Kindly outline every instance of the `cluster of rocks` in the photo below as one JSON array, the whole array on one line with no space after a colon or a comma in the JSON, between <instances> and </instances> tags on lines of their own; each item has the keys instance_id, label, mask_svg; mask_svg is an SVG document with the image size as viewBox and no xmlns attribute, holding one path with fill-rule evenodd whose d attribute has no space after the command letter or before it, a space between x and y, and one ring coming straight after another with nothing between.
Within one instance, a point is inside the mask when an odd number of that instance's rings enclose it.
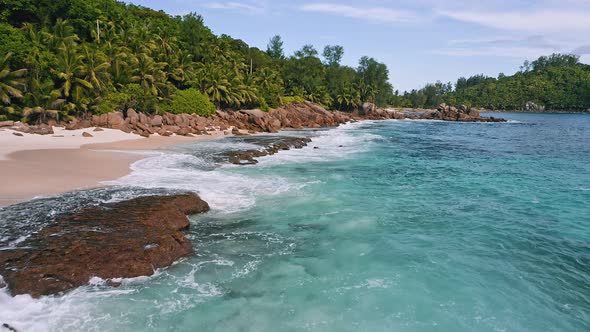
<instances>
[{"instance_id":1,"label":"cluster of rocks","mask_svg":"<svg viewBox=\"0 0 590 332\"><path fill-rule=\"evenodd\" d=\"M34 297L59 293L88 283L91 278L98 277L106 280L118 278L128 278L153 275L154 269L167 267L180 258L189 255L192 251L192 245L182 232L189 227L188 215L206 212L210 209L207 203L194 194L183 194L171 196L154 196L137 198L117 203L83 209L75 213L58 217L55 222L36 233L13 249L0 250L0 272L12 295L29 294Z\"/></svg>"},{"instance_id":2,"label":"cluster of rocks","mask_svg":"<svg viewBox=\"0 0 590 332\"><path fill-rule=\"evenodd\" d=\"M0 128L8 128L17 132L30 134L34 134L45 135L54 134L53 127L49 124L29 125L25 123L20 122L8 121L2 121L0 124Z\"/></svg>"},{"instance_id":3,"label":"cluster of rocks","mask_svg":"<svg viewBox=\"0 0 590 332\"><path fill-rule=\"evenodd\" d=\"M392 119L437 119L447 121L482 122L499 121L499 119L481 117L478 110L463 106L456 108L441 104L436 111L428 111L420 115L379 108L371 103L364 103L361 108L351 113L336 111L329 111L317 104L309 102L300 102L291 104L266 112L259 110L219 111L206 118L195 114L177 114L165 113L161 115L148 115L129 109L125 112L115 112L99 115L95 115L87 119L75 119L66 123L57 123L52 120L45 124L34 126L10 121L0 122L0 127L6 127L23 133L46 134L53 134L52 126L62 126L70 130L97 127L117 129L147 137L153 134L168 136L175 134L184 136L209 134L214 131L223 131L227 134L243 135L247 133L268 132L273 133L283 129L319 128L336 126L351 121L369 119L375 120Z\"/></svg>"},{"instance_id":4,"label":"cluster of rocks","mask_svg":"<svg viewBox=\"0 0 590 332\"><path fill-rule=\"evenodd\" d=\"M464 105L462 105L458 108L451 106L449 106L443 103L434 111L430 111L424 112L420 119L430 119L447 121L470 122L506 122L506 120L498 118L490 117L481 117L479 109L474 108L470 108Z\"/></svg>"},{"instance_id":5,"label":"cluster of rocks","mask_svg":"<svg viewBox=\"0 0 590 332\"><path fill-rule=\"evenodd\" d=\"M525 112L545 112L545 106L539 105L531 101L530 101L525 104L524 109Z\"/></svg>"},{"instance_id":6,"label":"cluster of rocks","mask_svg":"<svg viewBox=\"0 0 590 332\"><path fill-rule=\"evenodd\" d=\"M300 149L306 146L312 140L309 138L288 137L290 138L282 138L278 140L270 145L259 150L234 151L228 152L225 155L230 163L240 165L248 165L257 164L258 162L255 158L276 154L280 151L289 150L293 148L296 149Z\"/></svg>"}]
</instances>

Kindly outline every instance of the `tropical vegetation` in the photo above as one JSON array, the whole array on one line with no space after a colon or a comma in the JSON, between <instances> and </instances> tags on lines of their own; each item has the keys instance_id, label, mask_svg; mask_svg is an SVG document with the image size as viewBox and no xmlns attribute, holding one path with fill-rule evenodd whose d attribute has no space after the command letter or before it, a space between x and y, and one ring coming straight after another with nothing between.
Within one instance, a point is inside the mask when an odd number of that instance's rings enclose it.
<instances>
[{"instance_id":1,"label":"tropical vegetation","mask_svg":"<svg viewBox=\"0 0 590 332\"><path fill-rule=\"evenodd\" d=\"M20 119L30 122L44 122L51 118L58 119L104 113L129 107L148 113L167 111L209 114L215 109L259 108L266 110L292 101L307 100L319 103L328 108L349 111L367 100L384 106L391 102L393 95L387 67L373 58L363 56L357 68L340 65L344 50L341 46L326 46L321 55L312 45L305 45L292 55L285 55L281 36L273 36L264 51L226 35L217 36L205 25L202 17L194 13L183 16L171 16L163 12L114 0L0 0L0 118ZM190 97L204 104L199 107Z\"/></svg>"},{"instance_id":2,"label":"tropical vegetation","mask_svg":"<svg viewBox=\"0 0 590 332\"><path fill-rule=\"evenodd\" d=\"M578 56L565 54L554 54L550 56L543 56L532 62L526 61L517 73L511 76L501 74L496 78L483 75L477 75L467 78L459 78L455 84L438 82L433 84L427 84L424 88L407 92L402 95L395 93L393 104L398 106L420 108L433 108L443 102L452 105L457 105L461 104L495 110L522 110L531 102L548 110L565 111L586 111L590 109L590 66L580 63Z\"/></svg>"}]
</instances>

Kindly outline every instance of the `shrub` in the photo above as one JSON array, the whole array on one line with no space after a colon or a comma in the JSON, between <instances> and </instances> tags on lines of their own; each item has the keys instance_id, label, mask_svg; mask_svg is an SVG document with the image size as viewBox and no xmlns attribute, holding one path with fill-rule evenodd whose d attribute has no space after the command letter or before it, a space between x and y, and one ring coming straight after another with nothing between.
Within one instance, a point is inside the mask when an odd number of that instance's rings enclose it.
<instances>
[{"instance_id":1,"label":"shrub","mask_svg":"<svg viewBox=\"0 0 590 332\"><path fill-rule=\"evenodd\" d=\"M210 102L206 96L193 87L186 90L179 90L172 96L171 100L163 104L161 110L176 114L186 113L189 114L195 113L202 116L208 116L212 114L216 111L214 104Z\"/></svg>"},{"instance_id":2,"label":"shrub","mask_svg":"<svg viewBox=\"0 0 590 332\"><path fill-rule=\"evenodd\" d=\"M131 97L127 94L122 92L114 92L109 94L100 100L93 109L94 113L99 114L103 114L112 112L118 110L124 110L126 106L132 107L137 105L130 106Z\"/></svg>"},{"instance_id":3,"label":"shrub","mask_svg":"<svg viewBox=\"0 0 590 332\"><path fill-rule=\"evenodd\" d=\"M267 99L262 98L260 101L260 109L265 112L269 112L270 110L270 108L266 100Z\"/></svg>"},{"instance_id":4,"label":"shrub","mask_svg":"<svg viewBox=\"0 0 590 332\"><path fill-rule=\"evenodd\" d=\"M286 105L297 102L305 102L305 100L303 97L299 96L284 96L282 97L281 98L281 106Z\"/></svg>"}]
</instances>

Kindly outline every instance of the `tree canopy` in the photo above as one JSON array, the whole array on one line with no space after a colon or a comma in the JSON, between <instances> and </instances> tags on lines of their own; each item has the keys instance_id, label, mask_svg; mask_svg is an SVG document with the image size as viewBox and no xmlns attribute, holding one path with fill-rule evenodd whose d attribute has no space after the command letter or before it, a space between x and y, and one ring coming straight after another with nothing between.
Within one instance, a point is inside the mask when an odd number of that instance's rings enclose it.
<instances>
[{"instance_id":1,"label":"tree canopy","mask_svg":"<svg viewBox=\"0 0 590 332\"><path fill-rule=\"evenodd\" d=\"M590 66L580 63L578 56L565 54L555 54L548 56L543 56L531 62L526 60L517 73L511 76L501 74L496 78L478 74L468 78L460 77L454 85L450 83L444 84L440 82L426 85L423 89L410 91L394 97L393 104L406 107L432 108L443 102L454 105L462 104L496 110L523 110L528 102L533 102L538 105L543 106L548 110L567 111L584 111L590 109Z\"/></svg>"},{"instance_id":2,"label":"tree canopy","mask_svg":"<svg viewBox=\"0 0 590 332\"><path fill-rule=\"evenodd\" d=\"M277 35L271 38L265 51L250 46L241 40L225 35L217 36L206 26L202 17L195 13L173 17L163 12L114 0L0 0L0 57L2 61L0 118L22 119L26 121L44 121L49 117L61 118L113 111L132 105L141 112L154 113L180 104L173 101L200 93L218 108L226 109L278 107L291 100L311 100L331 109L352 110L365 101L372 101L384 106L391 102L392 91L387 66L367 56L361 59L358 69L340 65L345 50L339 45L327 45L322 52L323 62L317 49L311 45L305 45L291 55L285 55L282 38ZM183 109L188 111L191 104L183 103Z\"/></svg>"}]
</instances>

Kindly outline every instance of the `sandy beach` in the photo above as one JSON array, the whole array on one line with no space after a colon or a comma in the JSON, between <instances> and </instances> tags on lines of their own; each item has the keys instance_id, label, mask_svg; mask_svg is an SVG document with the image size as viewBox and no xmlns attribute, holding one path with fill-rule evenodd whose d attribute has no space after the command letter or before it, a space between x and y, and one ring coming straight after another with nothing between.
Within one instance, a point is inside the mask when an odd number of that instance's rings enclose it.
<instances>
[{"instance_id":1,"label":"sandy beach","mask_svg":"<svg viewBox=\"0 0 590 332\"><path fill-rule=\"evenodd\" d=\"M216 132L212 134L192 137L178 136L164 137L156 135L147 138L110 129L95 132L91 128L70 131L55 127L55 134L42 136L32 134L14 135L13 131L8 129L0 130L0 202L0 207L10 205L37 197L49 196L70 191L99 187L103 181L113 180L128 174L132 163L143 158L142 151L156 150L171 145L198 140L215 138L222 136L224 132ZM83 137L82 132L90 133L93 137Z\"/></svg>"}]
</instances>

